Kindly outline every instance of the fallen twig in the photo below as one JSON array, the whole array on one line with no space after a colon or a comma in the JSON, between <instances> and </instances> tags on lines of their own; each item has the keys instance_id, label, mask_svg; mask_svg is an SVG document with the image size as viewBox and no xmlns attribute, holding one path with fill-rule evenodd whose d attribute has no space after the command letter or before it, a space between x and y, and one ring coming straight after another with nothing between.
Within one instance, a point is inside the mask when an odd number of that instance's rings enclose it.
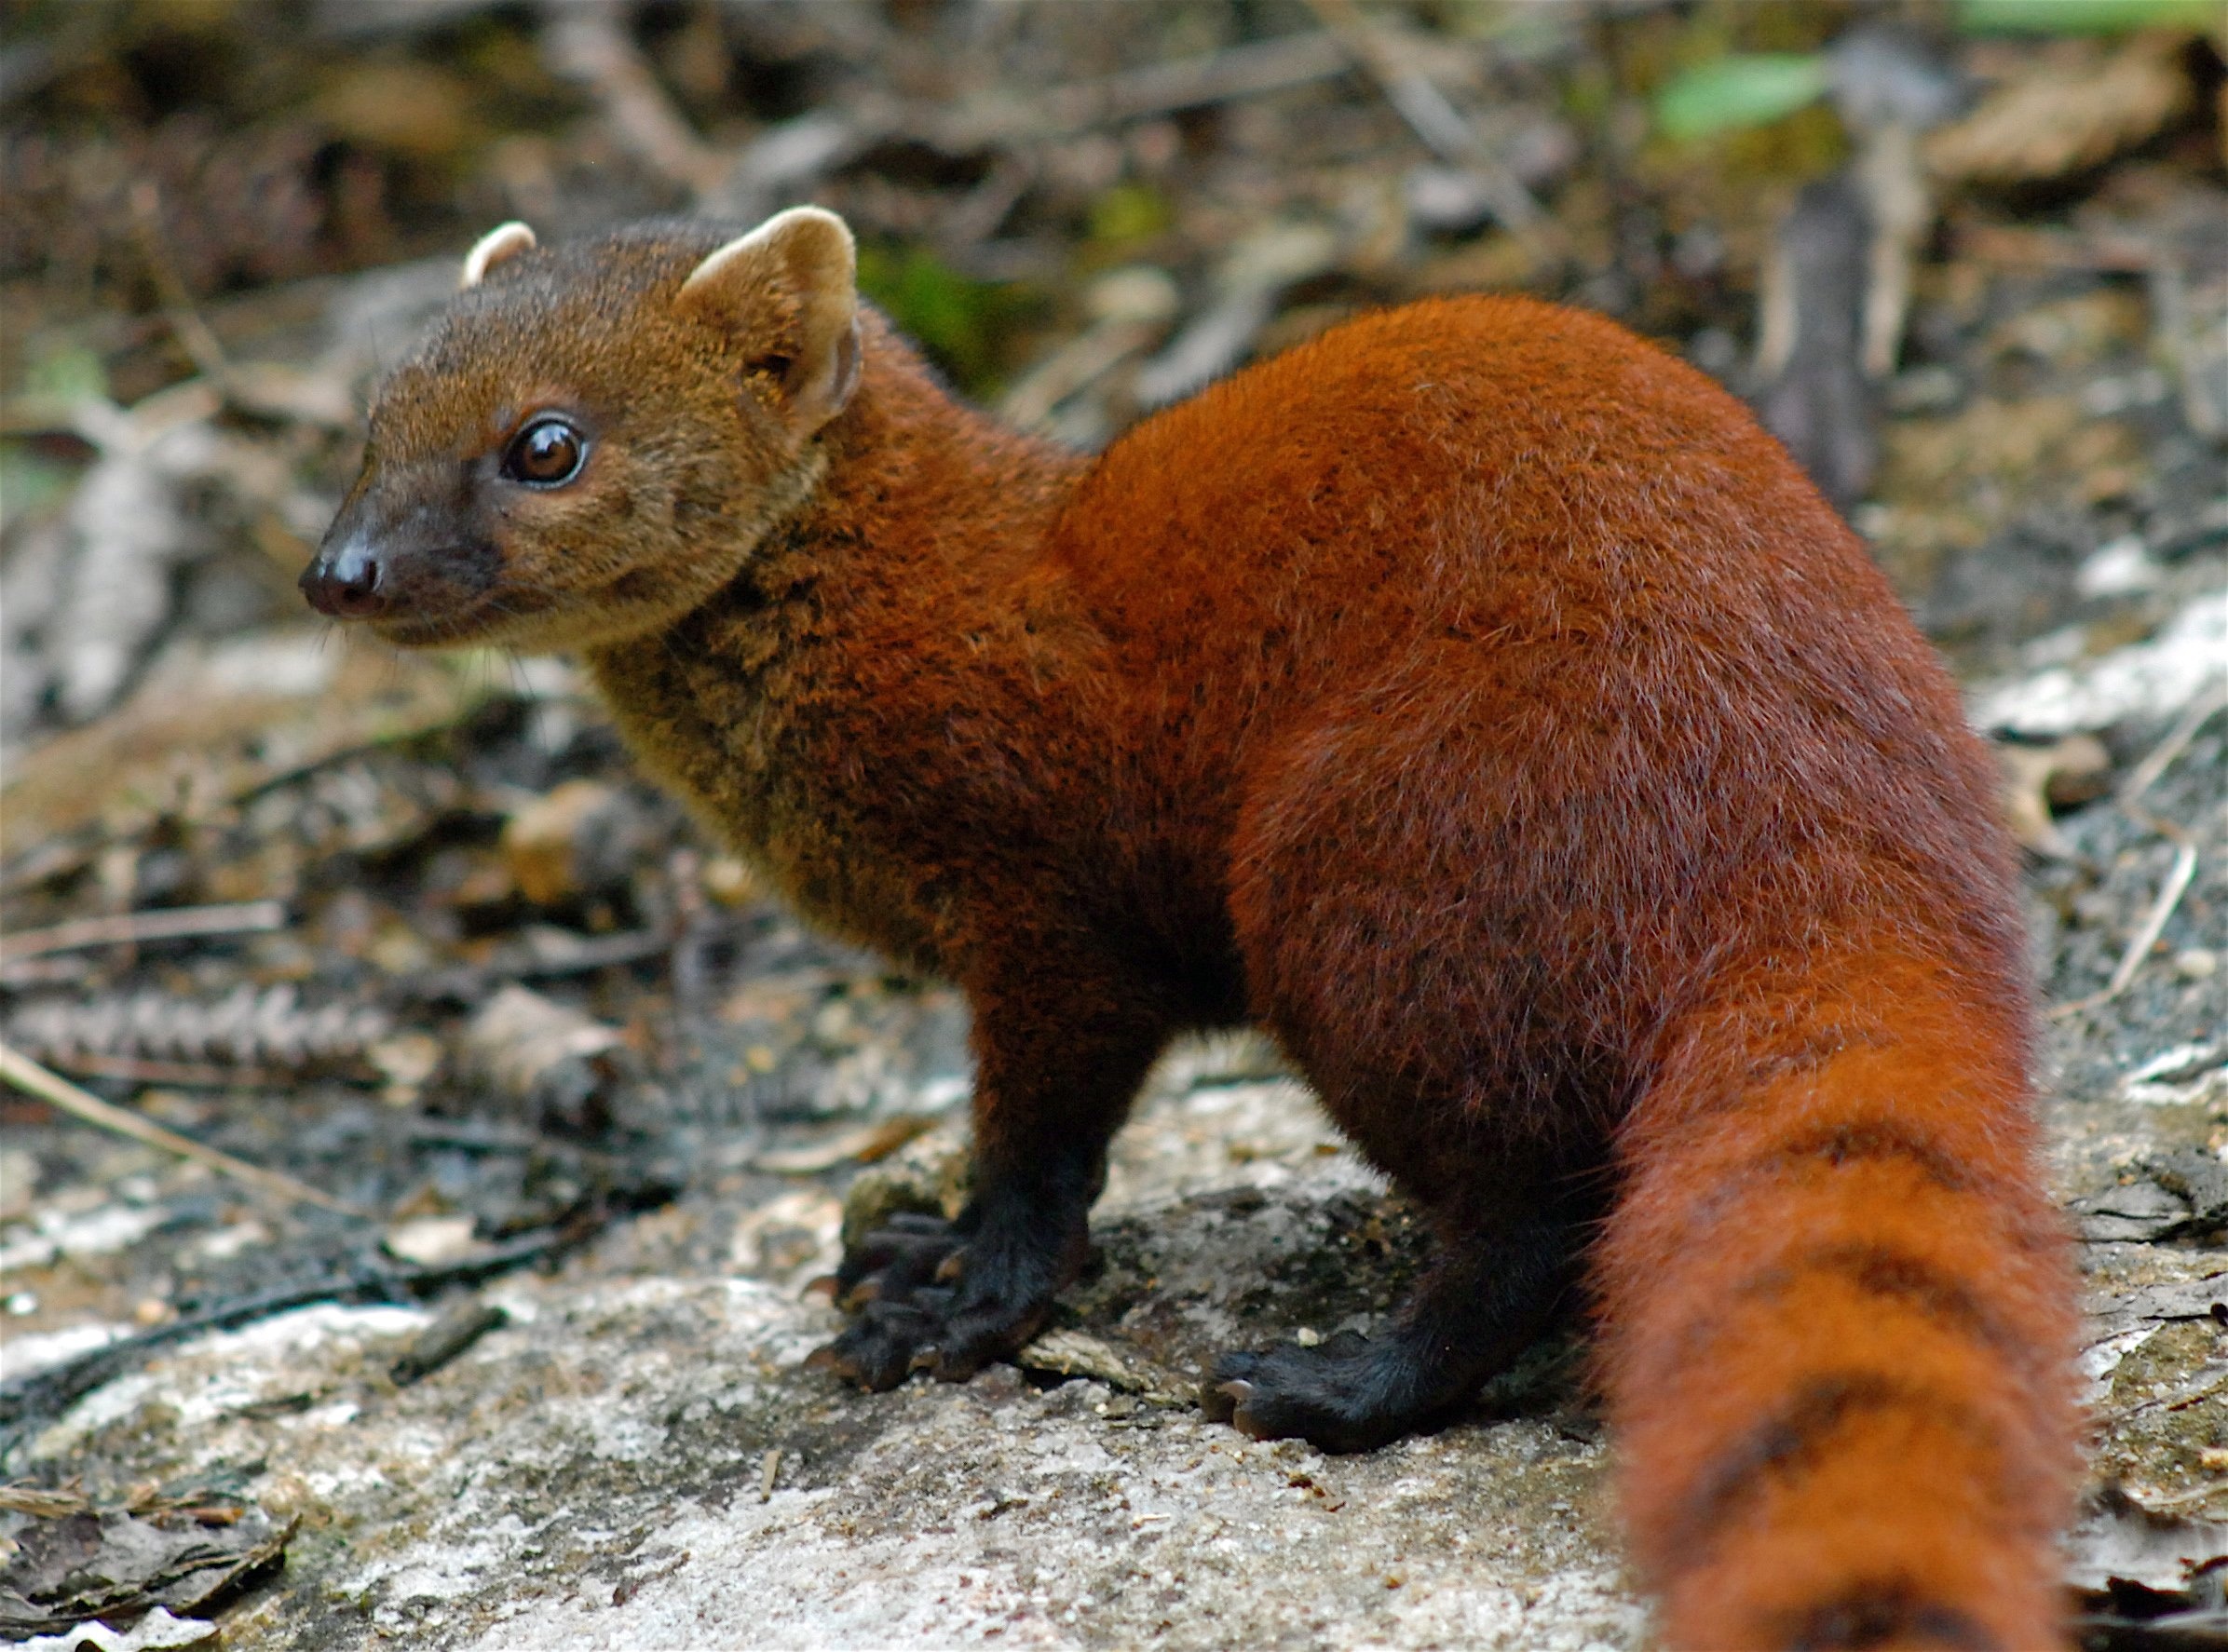
<instances>
[{"instance_id":1,"label":"fallen twig","mask_svg":"<svg viewBox=\"0 0 2228 1652\"><path fill-rule=\"evenodd\" d=\"M1424 144L1442 160L1475 175L1495 215L1504 227L1529 244L1544 245L1551 222L1537 201L1434 82L1408 60L1398 43L1365 16L1353 0L1307 0L1310 8L1338 43L1376 79L1389 102Z\"/></svg>"},{"instance_id":2,"label":"fallen twig","mask_svg":"<svg viewBox=\"0 0 2228 1652\"><path fill-rule=\"evenodd\" d=\"M337 1268L314 1280L246 1295L116 1341L50 1367L0 1384L0 1465L47 1420L54 1417L84 1395L122 1374L165 1346L207 1333L229 1330L300 1307L334 1300L388 1302L426 1296L455 1283L477 1283L523 1266L560 1254L593 1236L613 1212L597 1206L550 1228L486 1248L455 1262L436 1266L400 1266L363 1261Z\"/></svg>"},{"instance_id":3,"label":"fallen twig","mask_svg":"<svg viewBox=\"0 0 2228 1652\"><path fill-rule=\"evenodd\" d=\"M2148 915L2129 943L2105 989L2055 1007L2048 1011L2049 1018L2058 1021L2113 1001L2127 989L2194 879L2197 859L2194 845L2185 840L2177 844L2174 861Z\"/></svg>"},{"instance_id":4,"label":"fallen twig","mask_svg":"<svg viewBox=\"0 0 2228 1652\"><path fill-rule=\"evenodd\" d=\"M598 101L617 137L631 152L669 181L699 193L713 188L727 169L726 159L703 142L675 106L631 38L613 5L577 3L546 7L545 53L553 73L585 87Z\"/></svg>"},{"instance_id":5,"label":"fallen twig","mask_svg":"<svg viewBox=\"0 0 2228 1652\"><path fill-rule=\"evenodd\" d=\"M162 301L165 318L175 338L203 376L221 389L228 389L233 378L233 368L227 354L194 302L190 290L178 270L161 223L161 193L153 180L141 180L130 188L129 201L143 257Z\"/></svg>"},{"instance_id":6,"label":"fallen twig","mask_svg":"<svg viewBox=\"0 0 2228 1652\"><path fill-rule=\"evenodd\" d=\"M2099 992L2051 1008L2047 1018L2059 1020L2112 1001L2126 990L2194 878L2197 850L2188 833L2176 823L2160 819L2140 806L2140 798L2166 772L2211 717L2228 708L2228 690L2215 685L2186 709L2170 730L2131 771L2113 797L2116 805L2131 818L2176 844L2175 858L2151 910L2121 958L2107 986Z\"/></svg>"},{"instance_id":7,"label":"fallen twig","mask_svg":"<svg viewBox=\"0 0 2228 1652\"><path fill-rule=\"evenodd\" d=\"M1070 135L1093 126L1139 118L1295 88L1343 73L1348 68L1347 54L1330 34L1304 34L1247 44L1209 54L1171 61L1091 81L1054 88L1027 106L1027 129L987 135L1045 137Z\"/></svg>"},{"instance_id":8,"label":"fallen twig","mask_svg":"<svg viewBox=\"0 0 2228 1652\"><path fill-rule=\"evenodd\" d=\"M532 956L522 948L485 966L457 966L393 983L396 999L412 1004L471 1005L479 1003L509 982L562 979L607 968L627 967L670 953L674 942L669 930L623 931L581 941L577 948L555 956Z\"/></svg>"},{"instance_id":9,"label":"fallen twig","mask_svg":"<svg viewBox=\"0 0 2228 1652\"><path fill-rule=\"evenodd\" d=\"M283 928L288 919L285 904L273 899L238 903L146 910L102 917L76 920L0 938L0 962L11 963L36 955L115 944L131 945L160 941L269 932Z\"/></svg>"},{"instance_id":10,"label":"fallen twig","mask_svg":"<svg viewBox=\"0 0 2228 1652\"><path fill-rule=\"evenodd\" d=\"M165 1128L126 1109L112 1105L0 1043L0 1078L83 1120L204 1165L223 1174L292 1202L307 1203L351 1216L368 1216L366 1212L293 1178L238 1159Z\"/></svg>"},{"instance_id":11,"label":"fallen twig","mask_svg":"<svg viewBox=\"0 0 2228 1652\"><path fill-rule=\"evenodd\" d=\"M1953 256L1981 264L2031 269L2115 273L2142 273L2152 268L2159 257L2154 241L2135 233L2100 230L2072 232L1973 221L1954 226L1950 236Z\"/></svg>"},{"instance_id":12,"label":"fallen twig","mask_svg":"<svg viewBox=\"0 0 2228 1652\"><path fill-rule=\"evenodd\" d=\"M2194 702L2155 747L2130 772L2113 799L2124 809L2132 809L2151 786L2155 783L2212 716L2228 708L2228 685L2216 684Z\"/></svg>"},{"instance_id":13,"label":"fallen twig","mask_svg":"<svg viewBox=\"0 0 2228 1652\"><path fill-rule=\"evenodd\" d=\"M789 124L812 164L800 167L786 154L761 166L787 185L890 136L900 134L950 154L970 154L1002 145L1026 145L1070 137L1093 129L1291 89L1348 73L1353 65L1348 52L1327 33L1309 32L1243 45L1049 88L1034 96L982 95L950 111L913 102L863 96L837 125L822 125L812 115Z\"/></svg>"},{"instance_id":14,"label":"fallen twig","mask_svg":"<svg viewBox=\"0 0 2228 1652\"><path fill-rule=\"evenodd\" d=\"M269 1068L165 1061L88 1053L73 1053L65 1057L49 1056L53 1064L77 1076L135 1084L196 1089L234 1090L272 1088L285 1082L288 1076Z\"/></svg>"},{"instance_id":15,"label":"fallen twig","mask_svg":"<svg viewBox=\"0 0 2228 1652\"><path fill-rule=\"evenodd\" d=\"M457 1358L489 1332L508 1324L509 1316L501 1307L479 1301L469 1301L453 1306L416 1337L390 1367L390 1374L398 1386L409 1386L425 1378Z\"/></svg>"}]
</instances>

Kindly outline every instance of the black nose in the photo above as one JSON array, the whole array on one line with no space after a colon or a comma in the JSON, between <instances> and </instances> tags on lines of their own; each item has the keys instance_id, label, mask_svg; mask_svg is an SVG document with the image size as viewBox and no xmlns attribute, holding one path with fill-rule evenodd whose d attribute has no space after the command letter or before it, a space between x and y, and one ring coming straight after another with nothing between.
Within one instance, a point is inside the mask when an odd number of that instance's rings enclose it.
<instances>
[{"instance_id":1,"label":"black nose","mask_svg":"<svg viewBox=\"0 0 2228 1652\"><path fill-rule=\"evenodd\" d=\"M351 541L337 548L324 548L298 581L311 604L325 615L347 620L375 617L387 607L387 600L381 590L382 572L379 561L360 543Z\"/></svg>"}]
</instances>

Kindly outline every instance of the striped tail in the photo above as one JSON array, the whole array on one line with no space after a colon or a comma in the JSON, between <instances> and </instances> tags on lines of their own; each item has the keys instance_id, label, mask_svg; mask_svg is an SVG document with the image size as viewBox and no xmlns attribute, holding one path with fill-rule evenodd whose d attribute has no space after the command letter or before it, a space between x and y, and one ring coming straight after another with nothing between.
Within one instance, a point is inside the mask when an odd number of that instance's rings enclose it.
<instances>
[{"instance_id":1,"label":"striped tail","mask_svg":"<svg viewBox=\"0 0 2228 1652\"><path fill-rule=\"evenodd\" d=\"M2072 1278L2059 1223L2041 1190L2019 1012L1946 987L1939 971L1872 962L1823 1009L1814 992L1687 1023L1625 1132L1626 1191L1596 1259L1606 1331L1602 1373L1623 1452L1623 1504L1637 1558L1663 1594L1664 1644L1677 1648L2037 1648L2065 1645L2054 1544L2068 1511L2074 1466Z\"/></svg>"}]
</instances>

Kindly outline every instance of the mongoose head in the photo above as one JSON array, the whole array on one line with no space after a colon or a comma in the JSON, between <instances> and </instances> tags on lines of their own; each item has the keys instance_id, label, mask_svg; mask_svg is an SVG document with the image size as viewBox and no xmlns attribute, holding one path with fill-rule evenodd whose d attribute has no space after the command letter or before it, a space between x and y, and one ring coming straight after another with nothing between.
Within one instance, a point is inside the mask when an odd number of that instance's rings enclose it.
<instances>
[{"instance_id":1,"label":"mongoose head","mask_svg":"<svg viewBox=\"0 0 2228 1652\"><path fill-rule=\"evenodd\" d=\"M465 262L461 290L437 325L376 393L362 469L300 584L314 606L408 647L486 642L538 651L595 646L647 632L677 619L739 575L770 527L811 494L826 464L818 435L844 408L860 380L861 351L853 241L842 220L818 208L792 208L744 236L679 220L634 226L583 245L541 249L525 224L507 223L482 238Z\"/></svg>"}]
</instances>

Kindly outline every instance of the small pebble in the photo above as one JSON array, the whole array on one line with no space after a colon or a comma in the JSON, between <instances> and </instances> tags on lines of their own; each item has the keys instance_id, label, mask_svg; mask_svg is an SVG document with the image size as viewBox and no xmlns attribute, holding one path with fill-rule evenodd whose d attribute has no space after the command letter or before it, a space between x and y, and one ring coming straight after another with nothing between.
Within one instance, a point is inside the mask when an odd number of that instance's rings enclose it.
<instances>
[{"instance_id":1,"label":"small pebble","mask_svg":"<svg viewBox=\"0 0 2228 1652\"><path fill-rule=\"evenodd\" d=\"M2208 948L2194 947L2180 951L2173 958L2173 967L2183 979L2194 982L2209 980L2218 972L2220 959L2217 953Z\"/></svg>"},{"instance_id":2,"label":"small pebble","mask_svg":"<svg viewBox=\"0 0 2228 1652\"><path fill-rule=\"evenodd\" d=\"M28 1291L18 1291L6 1297L4 1304L0 1305L9 1316L23 1317L36 1312L39 1306L39 1299L34 1293Z\"/></svg>"},{"instance_id":3,"label":"small pebble","mask_svg":"<svg viewBox=\"0 0 2228 1652\"><path fill-rule=\"evenodd\" d=\"M1300 1346L1310 1347L1317 1347L1322 1341L1320 1334L1310 1327L1300 1327L1295 1333L1295 1340Z\"/></svg>"}]
</instances>

